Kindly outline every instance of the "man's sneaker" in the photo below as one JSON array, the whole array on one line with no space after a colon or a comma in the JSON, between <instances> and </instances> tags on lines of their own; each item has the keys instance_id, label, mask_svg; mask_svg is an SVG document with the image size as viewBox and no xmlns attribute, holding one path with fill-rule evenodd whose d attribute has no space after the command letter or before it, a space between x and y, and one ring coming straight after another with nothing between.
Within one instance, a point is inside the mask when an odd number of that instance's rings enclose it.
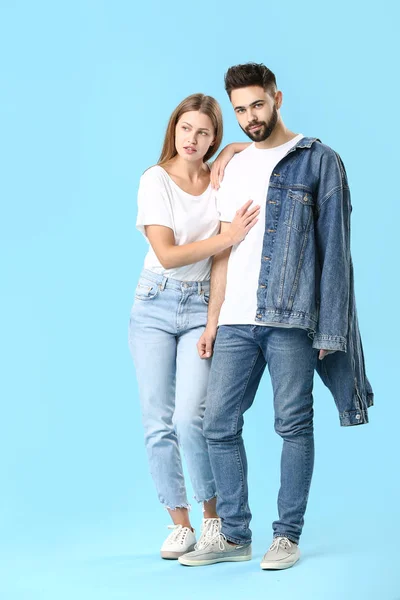
<instances>
[{"instance_id":1,"label":"man's sneaker","mask_svg":"<svg viewBox=\"0 0 400 600\"><path fill-rule=\"evenodd\" d=\"M166 539L163 544L160 551L161 557L165 559L177 559L182 555L194 549L196 541L195 534L190 528L179 525L171 525L167 528L173 530Z\"/></svg>"},{"instance_id":2,"label":"man's sneaker","mask_svg":"<svg viewBox=\"0 0 400 600\"><path fill-rule=\"evenodd\" d=\"M261 561L261 569L285 569L293 566L300 558L300 551L297 544L291 541L286 537L276 537Z\"/></svg>"},{"instance_id":3,"label":"man's sneaker","mask_svg":"<svg viewBox=\"0 0 400 600\"><path fill-rule=\"evenodd\" d=\"M225 535L221 533L217 533L214 537L210 537L199 549L181 556L178 560L182 565L191 566L201 566L224 562L235 562L251 560L251 543L236 546L227 542Z\"/></svg>"},{"instance_id":4,"label":"man's sneaker","mask_svg":"<svg viewBox=\"0 0 400 600\"><path fill-rule=\"evenodd\" d=\"M200 537L196 544L194 549L198 550L202 549L208 545L208 542L218 534L220 533L221 529L221 518L204 518L202 524Z\"/></svg>"}]
</instances>

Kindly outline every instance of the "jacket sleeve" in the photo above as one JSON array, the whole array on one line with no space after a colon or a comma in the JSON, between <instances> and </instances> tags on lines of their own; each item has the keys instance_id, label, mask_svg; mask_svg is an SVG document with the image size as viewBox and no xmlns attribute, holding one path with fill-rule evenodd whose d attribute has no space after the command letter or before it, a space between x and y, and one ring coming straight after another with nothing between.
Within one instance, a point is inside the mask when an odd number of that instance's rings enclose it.
<instances>
[{"instance_id":1,"label":"jacket sleeve","mask_svg":"<svg viewBox=\"0 0 400 600\"><path fill-rule=\"evenodd\" d=\"M351 265L350 250L350 219L351 209L350 193L343 164L339 156L333 151L322 161L317 201L317 216L315 226L315 231L318 260L320 267L319 308L319 319L313 342L313 348L346 352L349 322L350 274Z\"/></svg>"}]
</instances>

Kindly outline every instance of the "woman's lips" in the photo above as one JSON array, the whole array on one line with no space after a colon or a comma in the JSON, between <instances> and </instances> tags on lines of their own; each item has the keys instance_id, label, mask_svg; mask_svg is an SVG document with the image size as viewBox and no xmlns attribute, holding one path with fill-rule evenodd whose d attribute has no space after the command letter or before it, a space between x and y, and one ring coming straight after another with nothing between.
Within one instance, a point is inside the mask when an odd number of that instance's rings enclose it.
<instances>
[{"instance_id":1,"label":"woman's lips","mask_svg":"<svg viewBox=\"0 0 400 600\"><path fill-rule=\"evenodd\" d=\"M189 154L193 154L197 152L198 151L194 148L192 147L184 147L185 152Z\"/></svg>"}]
</instances>

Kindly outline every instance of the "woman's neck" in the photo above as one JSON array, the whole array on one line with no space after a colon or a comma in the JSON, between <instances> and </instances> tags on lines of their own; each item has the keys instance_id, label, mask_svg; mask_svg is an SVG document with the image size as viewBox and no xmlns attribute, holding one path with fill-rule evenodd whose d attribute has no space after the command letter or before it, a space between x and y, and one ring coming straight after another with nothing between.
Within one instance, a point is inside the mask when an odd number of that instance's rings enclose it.
<instances>
[{"instance_id":1,"label":"woman's neck","mask_svg":"<svg viewBox=\"0 0 400 600\"><path fill-rule=\"evenodd\" d=\"M203 175L209 171L207 167L202 160L196 161L187 161L183 159L178 155L172 159L165 165L167 172L184 179L194 183L205 176Z\"/></svg>"}]
</instances>

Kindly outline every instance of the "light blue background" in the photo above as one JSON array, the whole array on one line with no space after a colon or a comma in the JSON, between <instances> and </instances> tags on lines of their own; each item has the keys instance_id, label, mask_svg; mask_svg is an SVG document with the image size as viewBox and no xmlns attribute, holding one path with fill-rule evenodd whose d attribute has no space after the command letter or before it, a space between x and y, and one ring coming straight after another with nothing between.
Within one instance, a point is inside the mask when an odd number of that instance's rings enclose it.
<instances>
[{"instance_id":1,"label":"light blue background","mask_svg":"<svg viewBox=\"0 0 400 600\"><path fill-rule=\"evenodd\" d=\"M399 202L397 1L246 3L227 1L213 3L112 1L16 2L2 4L0 21L1 187L1 392L0 596L2 600L116 600L130 598L311 598L333 600L394 600L400 598L399 554L399 326ZM370 410L370 425L341 429L332 397L317 379L315 388L316 466L302 542L303 561L287 572L260 572L258 562L271 540L271 522L275 518L281 441L274 433L270 382L265 376L254 407L246 419L255 560L242 565L218 565L204 569L185 569L174 563L160 561L157 556L168 519L158 502L147 468L134 373L127 345L127 322L134 289L147 246L135 229L137 183L143 169L156 162L169 114L184 96L199 91L216 96L225 114L225 143L243 139L223 88L223 74L230 65L251 60L267 64L276 74L284 94L283 119L292 130L320 138L341 154L348 172L353 202L352 244L359 314L369 375L376 394L376 406ZM198 528L202 511L195 505L192 519Z\"/></svg>"}]
</instances>

